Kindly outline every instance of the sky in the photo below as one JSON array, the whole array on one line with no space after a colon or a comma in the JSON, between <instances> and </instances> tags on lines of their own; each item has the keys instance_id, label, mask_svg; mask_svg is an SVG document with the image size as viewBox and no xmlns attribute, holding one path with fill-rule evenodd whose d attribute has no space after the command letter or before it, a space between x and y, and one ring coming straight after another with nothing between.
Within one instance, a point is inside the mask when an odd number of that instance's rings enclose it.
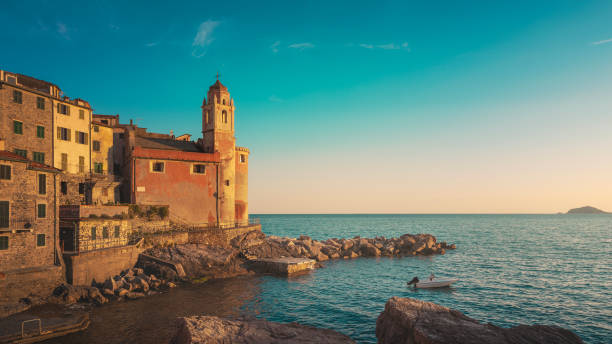
<instances>
[{"instance_id":1,"label":"sky","mask_svg":"<svg viewBox=\"0 0 612 344\"><path fill-rule=\"evenodd\" d=\"M235 100L237 145L249 147L249 209L251 213L552 213L588 204L612 212L612 1L362 1L274 1L214 2L98 1L82 2L5 0L0 3L0 68L56 83L70 97L87 99L98 113L120 115L123 123L132 120L153 132L201 135L201 103L217 72Z\"/></svg>"}]
</instances>

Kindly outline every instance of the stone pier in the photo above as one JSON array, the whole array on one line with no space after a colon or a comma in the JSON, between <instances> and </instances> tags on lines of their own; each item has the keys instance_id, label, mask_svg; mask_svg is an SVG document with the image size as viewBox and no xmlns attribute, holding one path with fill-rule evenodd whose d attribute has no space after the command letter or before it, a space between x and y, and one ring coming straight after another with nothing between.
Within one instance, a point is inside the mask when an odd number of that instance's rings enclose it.
<instances>
[{"instance_id":1,"label":"stone pier","mask_svg":"<svg viewBox=\"0 0 612 344\"><path fill-rule=\"evenodd\" d=\"M259 258L252 260L255 268L263 272L285 275L289 275L304 271L314 270L316 261L312 259L304 258L282 257L280 258Z\"/></svg>"}]
</instances>

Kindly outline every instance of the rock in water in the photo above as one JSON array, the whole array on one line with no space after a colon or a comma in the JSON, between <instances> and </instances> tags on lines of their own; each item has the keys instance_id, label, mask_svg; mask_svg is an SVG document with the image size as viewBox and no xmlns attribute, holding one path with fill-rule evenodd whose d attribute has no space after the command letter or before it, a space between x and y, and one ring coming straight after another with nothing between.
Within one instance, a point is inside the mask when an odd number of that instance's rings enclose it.
<instances>
[{"instance_id":1,"label":"rock in water","mask_svg":"<svg viewBox=\"0 0 612 344\"><path fill-rule=\"evenodd\" d=\"M211 316L194 316L177 319L177 331L170 344L212 344L233 343L238 344L242 343L257 344L277 343L290 344L308 344L312 343L333 344L355 343L349 337L334 331L326 329L320 329L293 323L285 324L270 322L263 320L232 320Z\"/></svg>"},{"instance_id":2,"label":"rock in water","mask_svg":"<svg viewBox=\"0 0 612 344\"><path fill-rule=\"evenodd\" d=\"M376 335L380 344L423 344L454 343L477 344L493 343L506 344L568 344L583 343L581 339L571 331L555 326L531 325L533 326L521 325L510 328L502 328L489 324L482 324L458 311L435 304L414 299L393 297L386 302L385 309L378 318L376 328Z\"/></svg>"}]
</instances>

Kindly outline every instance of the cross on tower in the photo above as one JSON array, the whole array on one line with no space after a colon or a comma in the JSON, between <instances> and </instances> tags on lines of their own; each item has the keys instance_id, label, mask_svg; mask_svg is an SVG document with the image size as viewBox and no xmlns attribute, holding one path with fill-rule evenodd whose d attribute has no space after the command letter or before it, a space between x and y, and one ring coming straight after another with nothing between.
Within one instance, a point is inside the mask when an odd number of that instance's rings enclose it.
<instances>
[{"instance_id":1,"label":"cross on tower","mask_svg":"<svg viewBox=\"0 0 612 344\"><path fill-rule=\"evenodd\" d=\"M217 81L219 81L219 79L220 75L219 72L217 72L216 77Z\"/></svg>"}]
</instances>

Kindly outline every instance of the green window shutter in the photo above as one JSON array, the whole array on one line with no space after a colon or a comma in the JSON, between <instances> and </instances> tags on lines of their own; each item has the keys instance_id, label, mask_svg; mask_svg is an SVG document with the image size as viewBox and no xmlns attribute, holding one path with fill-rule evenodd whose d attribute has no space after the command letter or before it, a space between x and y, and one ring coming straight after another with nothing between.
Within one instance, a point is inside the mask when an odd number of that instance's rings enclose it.
<instances>
[{"instance_id":1,"label":"green window shutter","mask_svg":"<svg viewBox=\"0 0 612 344\"><path fill-rule=\"evenodd\" d=\"M0 201L0 228L8 228L9 226L9 202L7 201Z\"/></svg>"},{"instance_id":2,"label":"green window shutter","mask_svg":"<svg viewBox=\"0 0 612 344\"><path fill-rule=\"evenodd\" d=\"M115 238L119 238L120 236L120 226L115 226L114 229L114 236Z\"/></svg>"},{"instance_id":3,"label":"green window shutter","mask_svg":"<svg viewBox=\"0 0 612 344\"><path fill-rule=\"evenodd\" d=\"M96 228L95 226L91 228L91 240L96 240Z\"/></svg>"},{"instance_id":4,"label":"green window shutter","mask_svg":"<svg viewBox=\"0 0 612 344\"><path fill-rule=\"evenodd\" d=\"M0 236L0 250L8 250L9 244L8 240L8 236Z\"/></svg>"},{"instance_id":5,"label":"green window shutter","mask_svg":"<svg viewBox=\"0 0 612 344\"><path fill-rule=\"evenodd\" d=\"M0 179L10 180L11 178L11 166L9 165L0 165Z\"/></svg>"},{"instance_id":6,"label":"green window shutter","mask_svg":"<svg viewBox=\"0 0 612 344\"><path fill-rule=\"evenodd\" d=\"M14 125L14 133L19 134L23 134L23 123L18 121L13 121Z\"/></svg>"},{"instance_id":7,"label":"green window shutter","mask_svg":"<svg viewBox=\"0 0 612 344\"><path fill-rule=\"evenodd\" d=\"M46 175L44 174L39 174L39 194L46 194Z\"/></svg>"},{"instance_id":8,"label":"green window shutter","mask_svg":"<svg viewBox=\"0 0 612 344\"><path fill-rule=\"evenodd\" d=\"M46 204L38 204L38 218L45 218L46 216Z\"/></svg>"},{"instance_id":9,"label":"green window shutter","mask_svg":"<svg viewBox=\"0 0 612 344\"><path fill-rule=\"evenodd\" d=\"M70 129L66 129L67 131L67 141L71 141L71 131Z\"/></svg>"},{"instance_id":10,"label":"green window shutter","mask_svg":"<svg viewBox=\"0 0 612 344\"><path fill-rule=\"evenodd\" d=\"M37 246L41 247L46 245L46 238L44 234L37 234Z\"/></svg>"},{"instance_id":11,"label":"green window shutter","mask_svg":"<svg viewBox=\"0 0 612 344\"><path fill-rule=\"evenodd\" d=\"M44 127L42 126L37 126L37 137L40 138L44 138Z\"/></svg>"}]
</instances>

